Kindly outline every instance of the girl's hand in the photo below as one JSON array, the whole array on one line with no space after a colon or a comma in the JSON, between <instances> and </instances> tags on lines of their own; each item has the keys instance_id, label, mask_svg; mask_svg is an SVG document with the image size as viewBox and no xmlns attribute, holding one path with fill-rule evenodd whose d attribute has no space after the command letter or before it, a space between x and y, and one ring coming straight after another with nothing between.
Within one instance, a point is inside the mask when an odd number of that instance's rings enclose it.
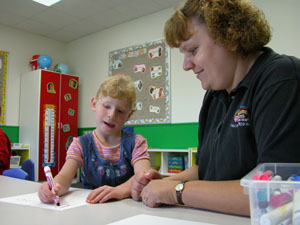
<instances>
[{"instance_id":1,"label":"girl's hand","mask_svg":"<svg viewBox=\"0 0 300 225\"><path fill-rule=\"evenodd\" d=\"M44 182L39 188L38 195L41 201L45 203L53 203L54 201L55 196L58 195L59 192L61 188L61 185L57 183L55 185L54 190L56 194L52 193L47 182Z\"/></svg>"},{"instance_id":2,"label":"girl's hand","mask_svg":"<svg viewBox=\"0 0 300 225\"><path fill-rule=\"evenodd\" d=\"M117 199L119 200L130 197L130 191L126 190L121 186L113 187L105 185L91 191L88 196L86 200L86 202L93 204L96 203L103 203L111 199Z\"/></svg>"}]
</instances>

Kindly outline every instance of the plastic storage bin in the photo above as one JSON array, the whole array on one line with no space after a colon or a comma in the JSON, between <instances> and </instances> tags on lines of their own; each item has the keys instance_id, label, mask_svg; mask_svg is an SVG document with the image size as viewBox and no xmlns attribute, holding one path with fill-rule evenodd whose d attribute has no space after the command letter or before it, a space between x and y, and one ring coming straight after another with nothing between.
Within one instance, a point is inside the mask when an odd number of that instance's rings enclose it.
<instances>
[{"instance_id":1,"label":"plastic storage bin","mask_svg":"<svg viewBox=\"0 0 300 225\"><path fill-rule=\"evenodd\" d=\"M11 168L15 168L20 166L20 162L21 156L11 156L10 161L10 166Z\"/></svg>"},{"instance_id":2,"label":"plastic storage bin","mask_svg":"<svg viewBox=\"0 0 300 225\"><path fill-rule=\"evenodd\" d=\"M251 225L274 225L300 224L300 181L297 180L300 178L300 163L265 163L259 165L244 177L241 179L241 184L244 188L245 194L249 194L251 217Z\"/></svg>"},{"instance_id":3,"label":"plastic storage bin","mask_svg":"<svg viewBox=\"0 0 300 225\"><path fill-rule=\"evenodd\" d=\"M12 147L15 148L22 148L23 144L21 143L12 143Z\"/></svg>"}]
</instances>

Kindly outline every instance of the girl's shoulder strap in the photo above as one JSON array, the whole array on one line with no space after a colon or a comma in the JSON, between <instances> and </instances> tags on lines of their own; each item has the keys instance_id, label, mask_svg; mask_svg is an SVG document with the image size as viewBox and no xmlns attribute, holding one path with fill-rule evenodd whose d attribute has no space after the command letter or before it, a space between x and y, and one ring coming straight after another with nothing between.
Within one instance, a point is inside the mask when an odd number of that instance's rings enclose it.
<instances>
[{"instance_id":1,"label":"girl's shoulder strap","mask_svg":"<svg viewBox=\"0 0 300 225\"><path fill-rule=\"evenodd\" d=\"M124 130L122 132L121 142L121 146L125 148L125 149L131 153L132 153L133 150L135 146L135 139L136 135L132 132L131 132Z\"/></svg>"}]
</instances>

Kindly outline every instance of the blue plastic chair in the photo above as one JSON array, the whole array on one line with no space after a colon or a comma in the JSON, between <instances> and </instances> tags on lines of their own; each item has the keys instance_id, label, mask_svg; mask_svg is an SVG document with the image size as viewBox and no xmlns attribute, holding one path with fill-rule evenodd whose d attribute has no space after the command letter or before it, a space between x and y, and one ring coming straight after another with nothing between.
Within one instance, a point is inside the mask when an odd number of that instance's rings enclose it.
<instances>
[{"instance_id":1,"label":"blue plastic chair","mask_svg":"<svg viewBox=\"0 0 300 225\"><path fill-rule=\"evenodd\" d=\"M134 127L123 127L122 129L131 133L135 132L134 131Z\"/></svg>"},{"instance_id":2,"label":"blue plastic chair","mask_svg":"<svg viewBox=\"0 0 300 225\"><path fill-rule=\"evenodd\" d=\"M28 175L23 169L19 168L13 168L11 169L10 169L3 171L2 175L5 176L21 179L27 180L28 179Z\"/></svg>"},{"instance_id":3,"label":"blue plastic chair","mask_svg":"<svg viewBox=\"0 0 300 225\"><path fill-rule=\"evenodd\" d=\"M26 173L27 171L28 176L28 180L33 181L34 181L35 177L34 179L34 164L33 160L29 159L24 161L23 160L21 167Z\"/></svg>"}]
</instances>

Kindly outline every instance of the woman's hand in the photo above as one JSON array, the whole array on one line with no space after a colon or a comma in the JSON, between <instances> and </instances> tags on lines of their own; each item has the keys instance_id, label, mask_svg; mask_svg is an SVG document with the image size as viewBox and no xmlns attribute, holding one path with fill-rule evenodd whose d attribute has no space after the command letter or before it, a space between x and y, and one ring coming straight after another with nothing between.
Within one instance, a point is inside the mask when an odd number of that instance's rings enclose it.
<instances>
[{"instance_id":1,"label":"woman's hand","mask_svg":"<svg viewBox=\"0 0 300 225\"><path fill-rule=\"evenodd\" d=\"M144 204L150 207L157 207L162 204L166 204L173 205L177 204L177 200L176 196L175 187L179 182L180 181L171 180L167 180L163 179L165 180L153 180L148 183L143 189L141 195Z\"/></svg>"},{"instance_id":2,"label":"woman's hand","mask_svg":"<svg viewBox=\"0 0 300 225\"><path fill-rule=\"evenodd\" d=\"M140 201L142 200L141 193L143 189L151 180L156 179L161 179L161 175L155 170L151 169L149 171L141 173L139 173L135 175L134 176L132 184L131 193L132 199L134 199L136 201Z\"/></svg>"}]
</instances>

